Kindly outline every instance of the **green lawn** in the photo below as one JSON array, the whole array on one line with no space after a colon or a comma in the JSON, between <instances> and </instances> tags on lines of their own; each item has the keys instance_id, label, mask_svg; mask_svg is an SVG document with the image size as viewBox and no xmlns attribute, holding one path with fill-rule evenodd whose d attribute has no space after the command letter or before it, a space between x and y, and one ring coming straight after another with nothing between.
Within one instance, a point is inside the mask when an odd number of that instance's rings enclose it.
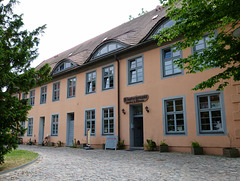
<instances>
[{"instance_id":1,"label":"green lawn","mask_svg":"<svg viewBox=\"0 0 240 181\"><path fill-rule=\"evenodd\" d=\"M32 161L38 157L38 154L30 151L24 150L15 150L5 155L5 160L3 164L1 165L0 166L0 172L8 170L25 164Z\"/></svg>"}]
</instances>

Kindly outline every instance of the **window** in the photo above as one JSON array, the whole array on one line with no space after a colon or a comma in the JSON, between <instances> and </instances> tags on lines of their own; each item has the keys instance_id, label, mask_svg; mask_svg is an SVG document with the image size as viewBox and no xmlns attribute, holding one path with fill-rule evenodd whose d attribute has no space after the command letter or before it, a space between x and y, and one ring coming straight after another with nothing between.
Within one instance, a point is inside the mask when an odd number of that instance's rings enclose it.
<instances>
[{"instance_id":1,"label":"window","mask_svg":"<svg viewBox=\"0 0 240 181\"><path fill-rule=\"evenodd\" d=\"M61 63L62 64L56 65L58 66L54 69L53 74L55 74L63 71L67 69L69 69L76 66L76 63L72 62L69 60L66 61Z\"/></svg>"},{"instance_id":2,"label":"window","mask_svg":"<svg viewBox=\"0 0 240 181\"><path fill-rule=\"evenodd\" d=\"M27 94L26 93L22 93L22 99L27 99Z\"/></svg>"},{"instance_id":3,"label":"window","mask_svg":"<svg viewBox=\"0 0 240 181\"><path fill-rule=\"evenodd\" d=\"M53 83L53 95L52 100L55 101L59 101L60 99L60 82L56 82L58 83Z\"/></svg>"},{"instance_id":4,"label":"window","mask_svg":"<svg viewBox=\"0 0 240 181\"><path fill-rule=\"evenodd\" d=\"M24 129L25 129L25 121L22 121L20 124L21 128ZM25 132L21 130L20 136L23 137L24 137Z\"/></svg>"},{"instance_id":5,"label":"window","mask_svg":"<svg viewBox=\"0 0 240 181\"><path fill-rule=\"evenodd\" d=\"M128 71L129 75L128 79L128 83L131 84L143 82L143 57L141 56L133 59L130 59L128 62L128 69L129 69Z\"/></svg>"},{"instance_id":6,"label":"window","mask_svg":"<svg viewBox=\"0 0 240 181\"><path fill-rule=\"evenodd\" d=\"M47 99L47 86L43 86L45 87L41 87L40 101L40 104L45 104Z\"/></svg>"},{"instance_id":7,"label":"window","mask_svg":"<svg viewBox=\"0 0 240 181\"><path fill-rule=\"evenodd\" d=\"M181 58L181 51L175 51L174 53L174 48L169 47L161 50L162 56L162 61L161 61L163 77L171 76L174 75L181 74L183 73L182 69L180 69L174 64L174 60L178 60L176 59Z\"/></svg>"},{"instance_id":8,"label":"window","mask_svg":"<svg viewBox=\"0 0 240 181\"><path fill-rule=\"evenodd\" d=\"M95 93L96 91L96 71L91 71L93 72L86 73L86 94Z\"/></svg>"},{"instance_id":9,"label":"window","mask_svg":"<svg viewBox=\"0 0 240 181\"><path fill-rule=\"evenodd\" d=\"M77 96L76 95L76 77L72 78L69 78L68 80L68 84L67 97L69 98Z\"/></svg>"},{"instance_id":10,"label":"window","mask_svg":"<svg viewBox=\"0 0 240 181\"><path fill-rule=\"evenodd\" d=\"M183 96L178 96L180 97L165 98L163 99L164 109L164 132L166 135L175 134L186 134L186 123L185 104L185 97Z\"/></svg>"},{"instance_id":11,"label":"window","mask_svg":"<svg viewBox=\"0 0 240 181\"><path fill-rule=\"evenodd\" d=\"M198 43L193 47L193 51L195 52L202 53L203 52L203 48L204 49L210 46L211 45L207 43L210 41L210 40L216 38L214 37L210 38L209 35L207 35L203 36L203 39L202 39L195 43Z\"/></svg>"},{"instance_id":12,"label":"window","mask_svg":"<svg viewBox=\"0 0 240 181\"><path fill-rule=\"evenodd\" d=\"M92 59L94 59L106 54L111 53L109 52L113 52L126 47L125 45L118 43L109 43L103 46L97 51L96 52L93 56Z\"/></svg>"},{"instance_id":13,"label":"window","mask_svg":"<svg viewBox=\"0 0 240 181\"><path fill-rule=\"evenodd\" d=\"M28 125L27 136L32 136L33 132L33 118L28 118Z\"/></svg>"},{"instance_id":14,"label":"window","mask_svg":"<svg viewBox=\"0 0 240 181\"><path fill-rule=\"evenodd\" d=\"M168 28L172 27L175 23L175 21L169 19L165 21L155 30L157 31L153 31L155 32L148 38L152 38L153 35L158 35L160 30L161 32L163 28Z\"/></svg>"},{"instance_id":15,"label":"window","mask_svg":"<svg viewBox=\"0 0 240 181\"><path fill-rule=\"evenodd\" d=\"M102 116L103 114L102 121L102 125L103 123L102 129L103 127L102 134L105 135L113 135L114 133L114 109L113 107L109 107L107 108L103 108L102 111Z\"/></svg>"},{"instance_id":16,"label":"window","mask_svg":"<svg viewBox=\"0 0 240 181\"><path fill-rule=\"evenodd\" d=\"M52 119L51 132L51 136L58 136L58 130L59 118L58 114L54 114L56 115L52 115Z\"/></svg>"},{"instance_id":17,"label":"window","mask_svg":"<svg viewBox=\"0 0 240 181\"><path fill-rule=\"evenodd\" d=\"M96 135L95 134L95 111L94 109L92 110L86 110L85 113L85 135L87 135L87 130L90 129L91 135L92 136Z\"/></svg>"},{"instance_id":18,"label":"window","mask_svg":"<svg viewBox=\"0 0 240 181\"><path fill-rule=\"evenodd\" d=\"M114 66L112 65L113 66L104 67L102 70L102 89L105 90L106 90L114 88Z\"/></svg>"},{"instance_id":19,"label":"window","mask_svg":"<svg viewBox=\"0 0 240 181\"><path fill-rule=\"evenodd\" d=\"M200 134L204 134L204 133L208 134L217 133L215 134L224 133L225 131L225 122L223 97L223 93L221 92L214 91L213 93L200 93L196 94L195 100L197 101L197 117L198 131Z\"/></svg>"},{"instance_id":20,"label":"window","mask_svg":"<svg viewBox=\"0 0 240 181\"><path fill-rule=\"evenodd\" d=\"M30 93L30 99L29 99L31 107L32 106L34 106L35 102L35 90L31 90Z\"/></svg>"}]
</instances>

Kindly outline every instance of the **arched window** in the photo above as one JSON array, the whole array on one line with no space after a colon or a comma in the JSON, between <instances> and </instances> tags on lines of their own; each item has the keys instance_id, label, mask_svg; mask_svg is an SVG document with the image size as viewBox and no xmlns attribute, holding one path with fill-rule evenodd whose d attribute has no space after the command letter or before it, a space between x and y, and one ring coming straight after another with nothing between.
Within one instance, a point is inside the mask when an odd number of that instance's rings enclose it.
<instances>
[{"instance_id":1,"label":"arched window","mask_svg":"<svg viewBox=\"0 0 240 181\"><path fill-rule=\"evenodd\" d=\"M92 58L93 59L100 57L100 56L105 55L109 53L113 52L126 47L125 45L119 43L114 42L106 44L97 50L94 54Z\"/></svg>"},{"instance_id":2,"label":"arched window","mask_svg":"<svg viewBox=\"0 0 240 181\"><path fill-rule=\"evenodd\" d=\"M76 63L69 61L65 61L61 63L54 68L53 74L55 74L61 72L65 70L73 67L76 66Z\"/></svg>"},{"instance_id":3,"label":"arched window","mask_svg":"<svg viewBox=\"0 0 240 181\"><path fill-rule=\"evenodd\" d=\"M175 23L176 22L170 19L166 20L168 21L164 21L161 25L160 23L160 27L159 25L155 31L154 31L152 35L155 35L159 34L159 30L160 31L164 28L170 27L174 25Z\"/></svg>"}]
</instances>

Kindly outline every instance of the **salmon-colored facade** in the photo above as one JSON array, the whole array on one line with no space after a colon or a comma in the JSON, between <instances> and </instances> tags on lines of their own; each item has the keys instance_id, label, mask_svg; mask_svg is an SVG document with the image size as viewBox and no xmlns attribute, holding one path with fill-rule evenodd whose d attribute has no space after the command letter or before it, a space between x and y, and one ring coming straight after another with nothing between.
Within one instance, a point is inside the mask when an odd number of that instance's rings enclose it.
<instances>
[{"instance_id":1,"label":"salmon-colored facade","mask_svg":"<svg viewBox=\"0 0 240 181\"><path fill-rule=\"evenodd\" d=\"M215 87L201 91L195 91L191 90L195 85L220 72L221 68L216 68L193 74L186 74L186 71L180 70L173 66L169 70L178 73L169 74L166 69L168 65L166 59L169 48L174 42L170 42L158 47L155 40L138 43L131 47L126 47L124 51L112 53L108 57L107 55L98 60L93 62L89 61L74 69L53 75L52 81L41 87L35 87L35 101L34 105L30 111L28 117L33 119L33 131L29 134L27 133L22 137L25 143L30 139L36 141L39 145L48 134L50 137L50 141L56 143L61 140L66 146L71 146L74 138L81 143L86 143L86 129L91 127L91 147L101 147L108 135L116 135L120 140L124 140L126 148L142 148L147 139L154 140L159 147L161 141L164 139L169 146L170 151L190 152L191 142L196 140L204 148L204 152L208 154L222 154L222 148L231 146L239 148L240 142L240 84L233 81L225 88L223 92L217 92ZM68 98L69 84L69 78L76 78L74 91L75 95ZM53 101L54 93L54 87L56 82L60 82L59 95L59 100ZM40 104L41 88L47 85L46 98L46 103ZM108 71L109 66L113 68L113 75L110 79L112 80L110 86L104 84L109 84L109 77L105 78L104 71ZM178 55L184 58L192 53L192 48L187 48ZM96 85L94 89L92 88L95 84L89 83L89 75L93 76L92 72L96 73L95 79ZM103 46L107 45L107 43L98 45L94 51L95 53ZM55 115L57 115L57 127L53 126ZM152 31L157 25L156 22L150 29ZM24 127L28 128L28 122L26 122ZM54 71L59 64L52 68Z\"/></svg>"}]
</instances>

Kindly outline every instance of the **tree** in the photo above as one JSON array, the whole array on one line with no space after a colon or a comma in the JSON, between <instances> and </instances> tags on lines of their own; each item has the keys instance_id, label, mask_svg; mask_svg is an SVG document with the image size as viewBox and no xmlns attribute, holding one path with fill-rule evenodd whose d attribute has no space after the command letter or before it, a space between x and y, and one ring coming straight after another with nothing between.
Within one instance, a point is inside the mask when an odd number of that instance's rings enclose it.
<instances>
[{"instance_id":1,"label":"tree","mask_svg":"<svg viewBox=\"0 0 240 181\"><path fill-rule=\"evenodd\" d=\"M222 71L216 75L215 75L195 86L192 90L201 90L206 88L210 88L217 85L219 91L229 84L229 80L231 77L235 81L240 81L240 42L239 37L233 36L233 32L240 24L240 1L234 0L160 0L160 3L167 7L167 17L176 22L172 27L166 28L159 32L154 38L158 40L158 45L160 45L164 42L173 40L178 37L182 37L182 40L173 45L178 50L182 50L188 47L194 47L208 32L210 39L207 43L208 47L203 50L203 52L198 53L196 52L186 58L176 60L175 63L181 68L187 69L187 73L192 73L201 72L208 69L219 67ZM218 28L219 30L216 38L214 34Z\"/></svg>"},{"instance_id":2,"label":"tree","mask_svg":"<svg viewBox=\"0 0 240 181\"><path fill-rule=\"evenodd\" d=\"M38 70L30 67L30 62L37 57L37 46L39 42L38 36L44 32L46 25L39 27L31 32L23 29L23 22L22 15L13 14L13 7L19 1L15 0L10 0L7 2L0 1L0 78L1 76L0 83L0 164L4 162L4 155L17 147L17 139L20 132L25 130L21 129L20 123L27 120L27 116L28 112L31 108L28 103L28 100L24 99L20 99L20 93L24 92L27 93L31 88L42 84L46 81L50 80L50 68L47 64ZM17 94L17 98L13 96Z\"/></svg>"}]
</instances>

